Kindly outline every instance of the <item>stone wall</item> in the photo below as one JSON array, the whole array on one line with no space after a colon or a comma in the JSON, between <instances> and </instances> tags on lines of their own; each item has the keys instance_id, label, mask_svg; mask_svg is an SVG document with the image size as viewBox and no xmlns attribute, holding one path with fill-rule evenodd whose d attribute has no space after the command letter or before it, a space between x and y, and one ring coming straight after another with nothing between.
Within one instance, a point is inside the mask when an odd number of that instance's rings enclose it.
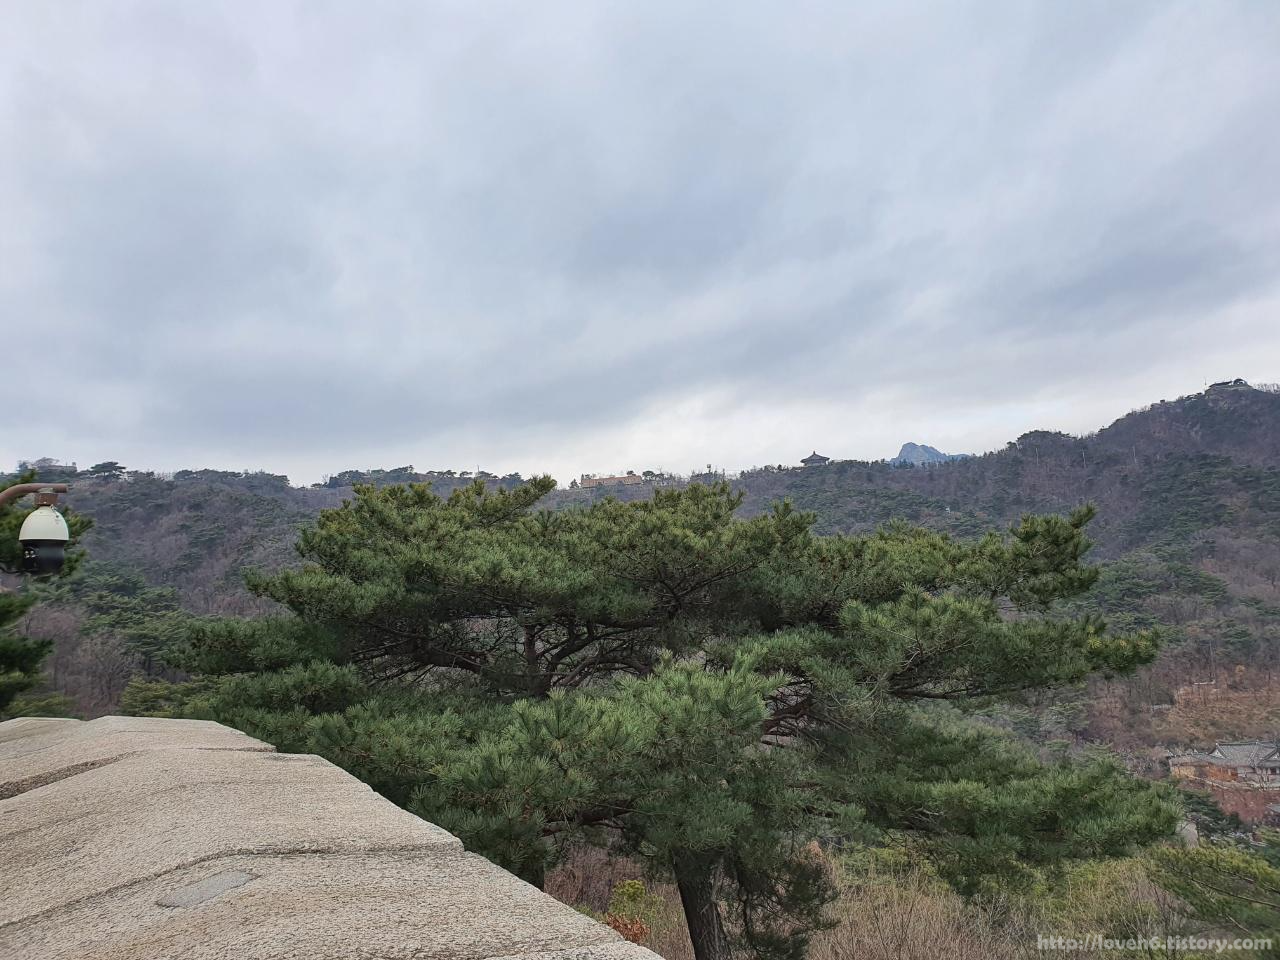
<instances>
[{"instance_id":1,"label":"stone wall","mask_svg":"<svg viewBox=\"0 0 1280 960\"><path fill-rule=\"evenodd\" d=\"M547 960L657 960L654 955L470 852L453 835L396 807L344 772L316 756L277 754L270 746L212 722L111 717L90 721L26 718L0 723L0 958L29 960L406 960L508 958Z\"/></svg>"}]
</instances>

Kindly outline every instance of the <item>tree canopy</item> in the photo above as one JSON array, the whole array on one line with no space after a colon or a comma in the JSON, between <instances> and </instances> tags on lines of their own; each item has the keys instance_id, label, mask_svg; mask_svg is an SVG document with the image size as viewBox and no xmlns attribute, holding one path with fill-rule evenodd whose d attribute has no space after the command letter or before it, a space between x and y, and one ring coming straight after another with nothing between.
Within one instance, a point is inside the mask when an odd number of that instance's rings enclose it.
<instances>
[{"instance_id":1,"label":"tree canopy","mask_svg":"<svg viewBox=\"0 0 1280 960\"><path fill-rule=\"evenodd\" d=\"M124 477L126 470L118 461L105 461L92 465L86 472L90 477L107 480L118 480Z\"/></svg>"},{"instance_id":2,"label":"tree canopy","mask_svg":"<svg viewBox=\"0 0 1280 960\"><path fill-rule=\"evenodd\" d=\"M1160 790L1129 777L1108 760L1045 760L972 716L977 706L1150 662L1157 649L1153 634L1112 632L1095 614L1071 614L1066 604L1092 587L1099 573L1086 563L1088 507L1066 516L1027 517L1008 532L965 542L899 523L868 535L815 537L811 517L782 504L751 520L734 517L742 500L724 484L655 491L653 499L551 512L537 508L554 483L543 477L515 490L488 490L480 483L441 499L424 486L366 488L304 530L298 542L301 569L251 577L250 588L288 611L271 620L201 620L173 656L198 676L183 689L138 684L129 694L136 709L216 717L280 745L329 756L393 800L456 832L472 847L536 882L569 844L588 841L626 851L677 882L699 960L726 957L737 939L764 956L799 956L831 893L818 849L856 844L893 844L929 860L962 891L1025 878L1078 858L1119 854L1172 830L1176 810Z\"/></svg>"}]
</instances>

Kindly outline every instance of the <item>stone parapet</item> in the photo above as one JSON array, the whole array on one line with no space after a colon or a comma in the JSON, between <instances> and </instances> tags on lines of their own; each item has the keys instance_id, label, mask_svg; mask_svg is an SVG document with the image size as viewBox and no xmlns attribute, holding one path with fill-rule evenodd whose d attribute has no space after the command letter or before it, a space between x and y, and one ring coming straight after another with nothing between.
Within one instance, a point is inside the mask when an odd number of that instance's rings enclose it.
<instances>
[{"instance_id":1,"label":"stone parapet","mask_svg":"<svg viewBox=\"0 0 1280 960\"><path fill-rule=\"evenodd\" d=\"M28 960L441 960L527 957L542 960L654 960L655 956L472 853L449 833L396 807L359 781L317 756L278 754L268 745L213 722L109 717L87 722L25 718L0 723L0 940L0 957Z\"/></svg>"}]
</instances>

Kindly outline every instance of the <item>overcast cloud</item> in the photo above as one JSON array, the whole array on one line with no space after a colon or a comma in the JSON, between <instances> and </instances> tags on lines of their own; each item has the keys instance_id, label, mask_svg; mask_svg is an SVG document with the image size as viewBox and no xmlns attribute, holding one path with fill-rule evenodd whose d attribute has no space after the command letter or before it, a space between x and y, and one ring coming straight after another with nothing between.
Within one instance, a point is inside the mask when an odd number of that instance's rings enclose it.
<instances>
[{"instance_id":1,"label":"overcast cloud","mask_svg":"<svg viewBox=\"0 0 1280 960\"><path fill-rule=\"evenodd\" d=\"M0 313L6 360L0 458L119 459L131 467L264 468L306 483L347 467L400 466L554 473L564 483L579 472L794 462L815 448L831 457L891 457L905 439L968 452L997 447L1031 427L1086 432L1139 405L1230 377L1280 379L1280 4L1265 0L1158 2L723 3L83 3L0 3Z\"/></svg>"}]
</instances>

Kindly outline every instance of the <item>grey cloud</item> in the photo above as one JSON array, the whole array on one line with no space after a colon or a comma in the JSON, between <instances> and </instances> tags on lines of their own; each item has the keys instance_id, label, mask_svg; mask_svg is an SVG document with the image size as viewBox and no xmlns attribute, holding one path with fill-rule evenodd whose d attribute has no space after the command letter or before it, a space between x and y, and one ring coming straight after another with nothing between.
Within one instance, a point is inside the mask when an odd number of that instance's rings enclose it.
<instances>
[{"instance_id":1,"label":"grey cloud","mask_svg":"<svg viewBox=\"0 0 1280 960\"><path fill-rule=\"evenodd\" d=\"M72 393L60 403L60 442L102 446L105 397L125 439L144 456L174 448L343 466L348 445L374 450L470 431L476 459L489 460L522 436L618 431L656 405L711 393L737 404L853 403L907 382L978 411L1005 405L1019 388L1060 378L1063 389L1109 389L1119 359L1101 357L1091 373L1063 372L1063 336L1110 335L1156 323L1174 333L1224 309L1276 296L1279 246L1280 11L1261 4L975 4L680 5L669 4L318 7L312 4L180 8L165 4L17 6L0 43L0 203L0 322L11 335L39 320L56 330ZM46 454L39 431L16 428L0 449L7 458ZM1175 365L1168 342L1133 363ZM1253 344L1253 354L1280 361L1280 342ZM15 390L38 390L17 372Z\"/></svg>"}]
</instances>

